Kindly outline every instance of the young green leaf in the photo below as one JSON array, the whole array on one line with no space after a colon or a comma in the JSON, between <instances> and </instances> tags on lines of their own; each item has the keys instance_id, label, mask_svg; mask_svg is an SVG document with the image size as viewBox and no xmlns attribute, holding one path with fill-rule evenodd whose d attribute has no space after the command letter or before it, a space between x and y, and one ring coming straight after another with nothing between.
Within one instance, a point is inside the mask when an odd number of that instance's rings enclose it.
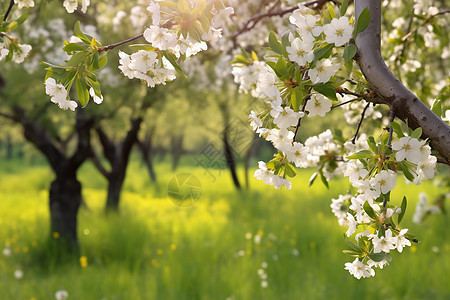
<instances>
[{"instance_id":1,"label":"young green leaf","mask_svg":"<svg viewBox=\"0 0 450 300\"><path fill-rule=\"evenodd\" d=\"M361 13L358 18L356 22L356 25L353 33L353 37L356 38L357 35L362 32L368 27L370 23L371 17L370 11L368 7L366 7Z\"/></svg>"},{"instance_id":2,"label":"young green leaf","mask_svg":"<svg viewBox=\"0 0 450 300\"><path fill-rule=\"evenodd\" d=\"M422 129L423 128L419 127L417 128L412 132L411 136L412 138L416 138L417 139L421 137L422 133Z\"/></svg>"},{"instance_id":3,"label":"young green leaf","mask_svg":"<svg viewBox=\"0 0 450 300\"><path fill-rule=\"evenodd\" d=\"M318 172L316 172L310 177L309 182L309 186L313 186L312 185L317 177L318 176Z\"/></svg>"},{"instance_id":4,"label":"young green leaf","mask_svg":"<svg viewBox=\"0 0 450 300\"><path fill-rule=\"evenodd\" d=\"M371 158L373 157L373 153L371 151L367 150L361 150L357 152L356 152L351 155L346 157L348 159L358 159L367 158Z\"/></svg>"},{"instance_id":5,"label":"young green leaf","mask_svg":"<svg viewBox=\"0 0 450 300\"><path fill-rule=\"evenodd\" d=\"M356 54L357 52L357 48L356 46L352 44L348 44L344 49L343 57L346 63L351 61Z\"/></svg>"},{"instance_id":6,"label":"young green leaf","mask_svg":"<svg viewBox=\"0 0 450 300\"><path fill-rule=\"evenodd\" d=\"M362 253L363 251L359 246L351 241L347 238L346 238L344 234L344 240L350 248L354 251L359 252L357 253Z\"/></svg>"},{"instance_id":7,"label":"young green leaf","mask_svg":"<svg viewBox=\"0 0 450 300\"><path fill-rule=\"evenodd\" d=\"M340 6L340 8L339 13L340 17L344 16L347 10L348 6L348 0L343 0Z\"/></svg>"},{"instance_id":8,"label":"young green leaf","mask_svg":"<svg viewBox=\"0 0 450 300\"><path fill-rule=\"evenodd\" d=\"M404 136L403 132L400 125L399 123L398 125L398 123L394 121L395 122L391 122L391 127L392 125L393 130L399 138L405 137Z\"/></svg>"},{"instance_id":9,"label":"young green leaf","mask_svg":"<svg viewBox=\"0 0 450 300\"><path fill-rule=\"evenodd\" d=\"M283 54L283 48L281 44L277 39L274 32L270 32L269 35L269 46L271 49L273 51L279 54Z\"/></svg>"},{"instance_id":10,"label":"young green leaf","mask_svg":"<svg viewBox=\"0 0 450 300\"><path fill-rule=\"evenodd\" d=\"M366 201L363 206L364 211L366 212L369 217L375 220L377 219L376 213L374 211L370 204Z\"/></svg>"},{"instance_id":11,"label":"young green leaf","mask_svg":"<svg viewBox=\"0 0 450 300\"><path fill-rule=\"evenodd\" d=\"M321 94L334 101L338 101L335 89L334 88L331 83L327 83L323 84L320 84L313 87L313 89Z\"/></svg>"},{"instance_id":12,"label":"young green leaf","mask_svg":"<svg viewBox=\"0 0 450 300\"><path fill-rule=\"evenodd\" d=\"M182 69L177 63L176 61L176 57L172 54L166 51L162 51L162 53L172 65L178 73L179 73L184 77L187 79L187 77L183 70Z\"/></svg>"},{"instance_id":13,"label":"young green leaf","mask_svg":"<svg viewBox=\"0 0 450 300\"><path fill-rule=\"evenodd\" d=\"M442 107L441 100L439 100L435 99L432 104L432 108L431 108L434 113L438 116L441 117L442 113Z\"/></svg>"},{"instance_id":14,"label":"young green leaf","mask_svg":"<svg viewBox=\"0 0 450 300\"><path fill-rule=\"evenodd\" d=\"M87 88L86 84L84 80L78 76L76 82L76 86L78 98L82 107L84 107L88 104L89 100L89 92Z\"/></svg>"},{"instance_id":15,"label":"young green leaf","mask_svg":"<svg viewBox=\"0 0 450 300\"><path fill-rule=\"evenodd\" d=\"M401 222L405 214L407 205L407 199L405 195L402 200L401 207L401 212L398 216L398 224L400 225Z\"/></svg>"}]
</instances>

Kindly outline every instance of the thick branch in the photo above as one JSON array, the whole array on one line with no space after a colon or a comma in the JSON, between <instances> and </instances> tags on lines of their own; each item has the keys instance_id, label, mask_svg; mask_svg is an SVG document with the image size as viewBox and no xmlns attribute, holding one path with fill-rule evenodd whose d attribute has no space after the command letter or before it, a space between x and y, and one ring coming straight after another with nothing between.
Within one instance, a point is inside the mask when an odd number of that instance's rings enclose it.
<instances>
[{"instance_id":1,"label":"thick branch","mask_svg":"<svg viewBox=\"0 0 450 300\"><path fill-rule=\"evenodd\" d=\"M438 151L447 161L450 161L450 126L434 113L396 78L388 68L382 58L380 50L381 24L381 0L359 0L355 2L356 19L367 6L371 14L371 20L368 28L357 36L356 43L358 50L356 59L363 73L369 84L378 96L376 102L388 105L395 115L404 121L408 120L408 125L413 129L421 126L423 131L423 136L430 139L432 147Z\"/></svg>"}]
</instances>

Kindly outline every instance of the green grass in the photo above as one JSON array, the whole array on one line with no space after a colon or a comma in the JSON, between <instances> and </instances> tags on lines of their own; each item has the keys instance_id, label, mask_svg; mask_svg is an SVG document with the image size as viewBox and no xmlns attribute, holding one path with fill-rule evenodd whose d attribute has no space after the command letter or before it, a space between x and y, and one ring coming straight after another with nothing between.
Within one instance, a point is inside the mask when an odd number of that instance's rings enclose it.
<instances>
[{"instance_id":1,"label":"green grass","mask_svg":"<svg viewBox=\"0 0 450 300\"><path fill-rule=\"evenodd\" d=\"M251 191L235 192L228 171L212 170L215 181L203 169L194 167L188 163L181 166L175 173L192 172L202 183L202 195L194 206L186 208L176 207L167 196L167 184L175 174L170 171L170 164L163 162L157 165L158 184L151 183L145 169L138 160L132 160L122 197L121 214L105 216L103 212L106 182L89 163L83 166L80 176L85 204L79 214L79 235L81 246L81 255L87 257L88 267L81 267L78 259L60 264L41 254L47 249L48 225L48 188L53 176L44 164L29 165L20 161L0 161L0 243L9 244L13 254L7 257L0 255L0 299L54 299L54 294L59 288L69 291L69 299L253 299L449 299L450 249L449 218L446 214L430 217L423 226L412 224L411 219L419 191L426 190L431 197L439 192L429 183L419 187L402 184L392 196L400 203L402 192L407 195L410 203L404 222L421 240L420 244L404 250L402 254L394 253L391 265L377 271L375 278L357 280L344 271L344 263L352 259L341 252L346 247L341 235L347 229L339 227L329 208L331 198L347 191L348 185L345 179L332 182L329 191L319 183L308 189L307 184L311 171L301 171L295 179L292 191L276 190L251 178ZM260 268L267 275L267 288L261 287ZM15 279L14 271L20 268L24 274L22 279ZM261 237L259 245L253 239L258 233Z\"/></svg>"}]
</instances>

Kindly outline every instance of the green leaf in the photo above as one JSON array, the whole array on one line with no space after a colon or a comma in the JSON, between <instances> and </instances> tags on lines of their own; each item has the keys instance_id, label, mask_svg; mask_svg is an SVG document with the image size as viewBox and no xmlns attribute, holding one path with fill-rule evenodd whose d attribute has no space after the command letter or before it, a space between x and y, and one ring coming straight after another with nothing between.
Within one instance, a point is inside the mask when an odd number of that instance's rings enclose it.
<instances>
[{"instance_id":1,"label":"green leaf","mask_svg":"<svg viewBox=\"0 0 450 300\"><path fill-rule=\"evenodd\" d=\"M87 57L88 53L86 52L77 52L67 61L67 65L70 66L76 66L78 65Z\"/></svg>"},{"instance_id":2,"label":"green leaf","mask_svg":"<svg viewBox=\"0 0 450 300\"><path fill-rule=\"evenodd\" d=\"M401 212L398 216L398 224L400 225L401 222L405 214L407 205L407 199L405 195L402 200L401 207Z\"/></svg>"},{"instance_id":3,"label":"green leaf","mask_svg":"<svg viewBox=\"0 0 450 300\"><path fill-rule=\"evenodd\" d=\"M17 19L16 20L17 23L21 24L25 22L29 16L29 14L24 14L22 15Z\"/></svg>"},{"instance_id":4,"label":"green leaf","mask_svg":"<svg viewBox=\"0 0 450 300\"><path fill-rule=\"evenodd\" d=\"M422 129L423 128L419 127L417 128L412 132L411 136L412 138L416 138L417 139L421 137L422 133Z\"/></svg>"},{"instance_id":5,"label":"green leaf","mask_svg":"<svg viewBox=\"0 0 450 300\"><path fill-rule=\"evenodd\" d=\"M378 152L378 148L376 144L375 140L373 136L369 136L367 140L368 145L370 149L373 153L377 153Z\"/></svg>"},{"instance_id":6,"label":"green leaf","mask_svg":"<svg viewBox=\"0 0 450 300\"><path fill-rule=\"evenodd\" d=\"M431 109L437 116L441 117L442 115L442 107L441 100L435 99L432 104L432 108Z\"/></svg>"},{"instance_id":7,"label":"green leaf","mask_svg":"<svg viewBox=\"0 0 450 300\"><path fill-rule=\"evenodd\" d=\"M370 259L374 261L375 262L380 262L386 259L387 261L391 261L392 260L391 256L387 253L383 252L377 253L373 253L373 252L368 255Z\"/></svg>"},{"instance_id":8,"label":"green leaf","mask_svg":"<svg viewBox=\"0 0 450 300\"><path fill-rule=\"evenodd\" d=\"M279 54L283 54L283 48L281 44L277 39L274 32L270 32L269 35L269 46L271 49L273 51Z\"/></svg>"},{"instance_id":9,"label":"green leaf","mask_svg":"<svg viewBox=\"0 0 450 300\"><path fill-rule=\"evenodd\" d=\"M101 69L106 65L108 60L107 57L106 53L102 53L100 56L99 61L99 69Z\"/></svg>"},{"instance_id":10,"label":"green leaf","mask_svg":"<svg viewBox=\"0 0 450 300\"><path fill-rule=\"evenodd\" d=\"M358 245L354 243L344 236L344 240L351 249L359 253L362 253L363 251Z\"/></svg>"},{"instance_id":11,"label":"green leaf","mask_svg":"<svg viewBox=\"0 0 450 300\"><path fill-rule=\"evenodd\" d=\"M403 132L400 125L399 123L398 125L398 123L394 121L395 122L391 122L391 127L392 125L393 130L396 134L398 137L399 138L405 137L404 136Z\"/></svg>"},{"instance_id":12,"label":"green leaf","mask_svg":"<svg viewBox=\"0 0 450 300\"><path fill-rule=\"evenodd\" d=\"M341 17L344 16L347 10L348 6L348 0L343 0L340 6L339 14Z\"/></svg>"},{"instance_id":13,"label":"green leaf","mask_svg":"<svg viewBox=\"0 0 450 300\"><path fill-rule=\"evenodd\" d=\"M299 85L292 90L291 97L291 104L294 111L299 112L300 110L300 105L302 104L303 98L306 94L303 91Z\"/></svg>"},{"instance_id":14,"label":"green leaf","mask_svg":"<svg viewBox=\"0 0 450 300\"><path fill-rule=\"evenodd\" d=\"M377 219L376 213L375 213L373 209L367 201L366 201L363 206L364 211L366 212L369 217L375 220Z\"/></svg>"},{"instance_id":15,"label":"green leaf","mask_svg":"<svg viewBox=\"0 0 450 300\"><path fill-rule=\"evenodd\" d=\"M358 151L349 156L345 157L348 159L358 159L367 158L371 158L373 157L373 153L371 151L367 150L362 150Z\"/></svg>"},{"instance_id":16,"label":"green leaf","mask_svg":"<svg viewBox=\"0 0 450 300\"><path fill-rule=\"evenodd\" d=\"M329 189L329 185L327 180L322 171L322 169L319 173L322 181L323 183L327 188L328 189Z\"/></svg>"},{"instance_id":17,"label":"green leaf","mask_svg":"<svg viewBox=\"0 0 450 300\"><path fill-rule=\"evenodd\" d=\"M313 186L312 185L316 179L318 175L318 172L316 172L310 177L309 182L309 186Z\"/></svg>"},{"instance_id":18,"label":"green leaf","mask_svg":"<svg viewBox=\"0 0 450 300\"><path fill-rule=\"evenodd\" d=\"M335 89L331 83L326 83L324 84L320 84L313 87L313 89L321 94L334 101L338 101Z\"/></svg>"},{"instance_id":19,"label":"green leaf","mask_svg":"<svg viewBox=\"0 0 450 300\"><path fill-rule=\"evenodd\" d=\"M352 44L348 44L344 49L343 57L346 63L351 61L356 54L357 52L357 48L356 46Z\"/></svg>"},{"instance_id":20,"label":"green leaf","mask_svg":"<svg viewBox=\"0 0 450 300\"><path fill-rule=\"evenodd\" d=\"M370 23L371 17L370 11L368 7L366 7L361 13L358 18L356 22L356 25L354 31L353 36L355 39L357 35L362 32L368 27Z\"/></svg>"},{"instance_id":21,"label":"green leaf","mask_svg":"<svg viewBox=\"0 0 450 300\"><path fill-rule=\"evenodd\" d=\"M330 4L329 3L327 10L328 13L331 20L335 18L336 16L334 7Z\"/></svg>"},{"instance_id":22,"label":"green leaf","mask_svg":"<svg viewBox=\"0 0 450 300\"><path fill-rule=\"evenodd\" d=\"M86 51L86 48L79 44L75 43L69 43L63 47L63 50L69 54L70 54L75 51Z\"/></svg>"},{"instance_id":23,"label":"green leaf","mask_svg":"<svg viewBox=\"0 0 450 300\"><path fill-rule=\"evenodd\" d=\"M410 169L410 167L407 162L403 161L397 163L397 168L401 171L402 171L405 177L410 181L414 181L415 177L414 176L411 172Z\"/></svg>"},{"instance_id":24,"label":"green leaf","mask_svg":"<svg viewBox=\"0 0 450 300\"><path fill-rule=\"evenodd\" d=\"M314 61L317 61L321 59L329 57L331 54L334 44L326 44L326 45L314 51Z\"/></svg>"},{"instance_id":25,"label":"green leaf","mask_svg":"<svg viewBox=\"0 0 450 300\"><path fill-rule=\"evenodd\" d=\"M294 168L291 164L289 164L289 163L285 165L285 175L291 177L295 177L297 174Z\"/></svg>"},{"instance_id":26,"label":"green leaf","mask_svg":"<svg viewBox=\"0 0 450 300\"><path fill-rule=\"evenodd\" d=\"M76 36L82 40L82 42L88 45L91 43L88 37L81 31L80 22L81 21L77 21L74 26L74 32L75 36Z\"/></svg>"},{"instance_id":27,"label":"green leaf","mask_svg":"<svg viewBox=\"0 0 450 300\"><path fill-rule=\"evenodd\" d=\"M94 70L98 70L99 68L99 56L98 51L95 51L93 55L93 61L92 65Z\"/></svg>"},{"instance_id":28,"label":"green leaf","mask_svg":"<svg viewBox=\"0 0 450 300\"><path fill-rule=\"evenodd\" d=\"M166 59L170 62L177 72L181 74L181 75L187 79L187 77L183 70L182 69L177 63L176 61L176 57L172 54L166 51L162 51L162 53Z\"/></svg>"},{"instance_id":29,"label":"green leaf","mask_svg":"<svg viewBox=\"0 0 450 300\"><path fill-rule=\"evenodd\" d=\"M129 48L135 51L143 50L148 51L155 51L156 49L157 48L150 46L152 45L146 44L132 44L134 45L129 45Z\"/></svg>"},{"instance_id":30,"label":"green leaf","mask_svg":"<svg viewBox=\"0 0 450 300\"><path fill-rule=\"evenodd\" d=\"M88 90L84 79L81 79L78 75L76 82L76 86L78 98L82 107L85 107L89 101L89 92Z\"/></svg>"},{"instance_id":31,"label":"green leaf","mask_svg":"<svg viewBox=\"0 0 450 300\"><path fill-rule=\"evenodd\" d=\"M358 252L351 250L343 250L343 253L354 257L359 257L361 253L362 252Z\"/></svg>"}]
</instances>

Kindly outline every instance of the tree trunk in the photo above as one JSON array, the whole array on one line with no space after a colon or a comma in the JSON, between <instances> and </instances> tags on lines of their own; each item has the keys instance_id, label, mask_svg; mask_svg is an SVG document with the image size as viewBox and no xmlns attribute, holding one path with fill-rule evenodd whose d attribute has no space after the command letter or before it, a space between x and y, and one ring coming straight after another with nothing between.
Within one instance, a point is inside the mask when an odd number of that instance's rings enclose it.
<instances>
[{"instance_id":1,"label":"tree trunk","mask_svg":"<svg viewBox=\"0 0 450 300\"><path fill-rule=\"evenodd\" d=\"M61 246L70 253L78 253L77 230L77 215L81 202L82 197L81 192L81 185L74 174L73 176L59 176L51 183L49 199L51 226L51 233L54 239L58 241Z\"/></svg>"},{"instance_id":2,"label":"tree trunk","mask_svg":"<svg viewBox=\"0 0 450 300\"><path fill-rule=\"evenodd\" d=\"M229 143L228 135L228 131L226 128L223 134L223 139L225 156L227 163L228 168L229 168L233 181L234 184L237 190L241 190L241 186L236 172L235 162L231 146Z\"/></svg>"},{"instance_id":3,"label":"tree trunk","mask_svg":"<svg viewBox=\"0 0 450 300\"><path fill-rule=\"evenodd\" d=\"M257 137L255 133L252 138L252 141L248 149L244 158L245 178L246 189L249 189L249 177L250 161L254 154L255 143L257 139Z\"/></svg>"},{"instance_id":4,"label":"tree trunk","mask_svg":"<svg viewBox=\"0 0 450 300\"><path fill-rule=\"evenodd\" d=\"M108 182L108 188L106 206L106 211L109 212L117 212L119 209L120 197L125 177L125 170L121 171L123 172L117 172L111 173Z\"/></svg>"},{"instance_id":5,"label":"tree trunk","mask_svg":"<svg viewBox=\"0 0 450 300\"><path fill-rule=\"evenodd\" d=\"M184 136L180 136L176 137L173 137L172 140L172 171L175 171L178 166L180 158L182 153L183 137Z\"/></svg>"}]
</instances>

